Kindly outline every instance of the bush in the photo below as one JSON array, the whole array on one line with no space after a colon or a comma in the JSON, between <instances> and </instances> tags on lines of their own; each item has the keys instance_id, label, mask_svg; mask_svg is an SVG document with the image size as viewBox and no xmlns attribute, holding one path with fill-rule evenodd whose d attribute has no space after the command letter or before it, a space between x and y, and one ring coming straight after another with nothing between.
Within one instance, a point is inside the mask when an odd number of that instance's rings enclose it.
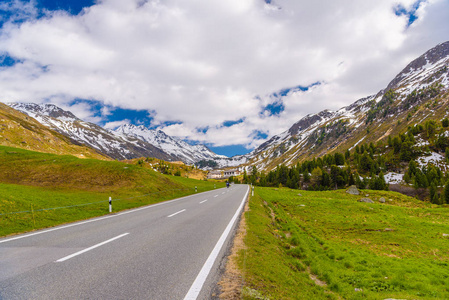
<instances>
[{"instance_id":1,"label":"bush","mask_svg":"<svg viewBox=\"0 0 449 300\"><path fill-rule=\"evenodd\" d=\"M449 127L449 119L448 118L444 118L442 121L442 125L444 128Z\"/></svg>"}]
</instances>

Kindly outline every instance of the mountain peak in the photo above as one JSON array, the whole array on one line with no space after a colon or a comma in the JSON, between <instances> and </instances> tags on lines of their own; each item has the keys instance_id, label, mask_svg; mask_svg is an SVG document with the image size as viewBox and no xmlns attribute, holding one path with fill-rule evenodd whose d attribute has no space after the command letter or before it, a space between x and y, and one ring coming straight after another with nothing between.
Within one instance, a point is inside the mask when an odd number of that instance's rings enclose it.
<instances>
[{"instance_id":1,"label":"mountain peak","mask_svg":"<svg viewBox=\"0 0 449 300\"><path fill-rule=\"evenodd\" d=\"M436 46L408 64L390 83L388 87L373 95L358 100L352 104L334 112L327 110L305 116L284 132L274 136L254 150L249 157L250 163L255 165L260 169L270 170L280 164L291 165L302 160L320 157L333 152L342 152L352 148L361 143L376 143L386 139L390 135L403 133L408 126L413 126L427 120L440 120L447 117L447 103L449 95L449 41Z\"/></svg>"},{"instance_id":2,"label":"mountain peak","mask_svg":"<svg viewBox=\"0 0 449 300\"><path fill-rule=\"evenodd\" d=\"M444 67L449 59L449 41L442 43L427 51L422 55L411 62L390 82L385 91L392 89L397 88L407 83L407 79L412 79L415 81L421 77L421 83L425 80L429 81L430 78L426 75L433 73L432 70Z\"/></svg>"},{"instance_id":3,"label":"mountain peak","mask_svg":"<svg viewBox=\"0 0 449 300\"><path fill-rule=\"evenodd\" d=\"M186 163L194 163L200 160L204 160L223 157L216 154L203 145L191 145L181 139L167 135L164 131L157 129L149 129L143 125L138 126L130 124L126 124L121 126L114 131L112 131L126 139L131 137L139 139L151 144L161 149L172 156L176 160L181 160Z\"/></svg>"},{"instance_id":4,"label":"mountain peak","mask_svg":"<svg viewBox=\"0 0 449 300\"><path fill-rule=\"evenodd\" d=\"M74 115L74 114L69 111L64 110L57 106L53 104L45 104L25 103L21 103L15 102L17 103L11 103L8 105L15 109L25 112L35 118L39 115L40 117L44 116L58 119L62 119L70 121L74 121L81 120Z\"/></svg>"}]
</instances>

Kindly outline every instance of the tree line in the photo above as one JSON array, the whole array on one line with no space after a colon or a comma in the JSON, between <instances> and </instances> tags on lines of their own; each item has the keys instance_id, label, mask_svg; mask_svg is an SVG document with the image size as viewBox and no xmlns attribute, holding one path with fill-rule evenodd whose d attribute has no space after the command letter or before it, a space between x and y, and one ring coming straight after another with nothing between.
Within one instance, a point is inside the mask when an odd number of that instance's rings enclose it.
<instances>
[{"instance_id":1,"label":"tree line","mask_svg":"<svg viewBox=\"0 0 449 300\"><path fill-rule=\"evenodd\" d=\"M428 193L428 199L433 203L440 204L449 203L449 188L448 175L436 165L421 166L415 161L419 157L434 152L444 155L449 163L449 135L445 132L449 125L449 119L445 118L440 123L432 120L408 128L407 132L396 136L389 136L386 142L370 143L356 145L350 150L340 153L327 154L322 157L300 162L292 166L279 165L273 170L267 173L261 172L254 165L249 172L245 171L242 178L230 177L231 181L269 187L288 187L293 189L316 190L327 190L344 188L353 185L361 189L388 190L389 186L386 182L384 176L387 172L403 173L403 180L412 187L416 189L425 189Z\"/></svg>"}]
</instances>

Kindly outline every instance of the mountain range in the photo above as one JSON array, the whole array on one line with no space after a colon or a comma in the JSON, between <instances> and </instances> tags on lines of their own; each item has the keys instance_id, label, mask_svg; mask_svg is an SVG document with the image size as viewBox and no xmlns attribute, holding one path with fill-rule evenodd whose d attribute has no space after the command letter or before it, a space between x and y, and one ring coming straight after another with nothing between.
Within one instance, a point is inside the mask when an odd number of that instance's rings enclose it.
<instances>
[{"instance_id":1,"label":"mountain range","mask_svg":"<svg viewBox=\"0 0 449 300\"><path fill-rule=\"evenodd\" d=\"M342 152L352 148L362 142L366 143L382 141L393 135L404 132L407 128L427 119L441 120L448 115L449 85L449 42L445 42L431 49L410 63L382 90L377 93L358 100L352 104L335 111L326 110L305 116L284 132L271 138L248 154L229 158L215 153L203 145L192 145L175 137L171 137L160 130L152 130L143 126L123 125L113 131L109 131L95 124L81 120L72 113L51 104L17 103L9 103L10 107L27 115L36 122L57 133L59 137L77 146L89 147L93 153L120 160L142 157L154 157L169 161L182 161L188 164L193 164L202 161L213 161L216 167L247 166L256 166L260 170L271 170L280 164L293 165L297 162L335 152Z\"/></svg>"},{"instance_id":2,"label":"mountain range","mask_svg":"<svg viewBox=\"0 0 449 300\"><path fill-rule=\"evenodd\" d=\"M88 146L114 159L122 160L143 157L153 157L168 161L182 161L188 164L192 164L200 160L215 159L224 159L227 157L218 155L214 153L204 145L191 145L179 139L169 136L160 130L152 130L142 126L137 126L129 124L121 126L113 131L109 131L96 124L84 121L76 117L73 113L62 109L52 104L16 103L8 103L11 107L26 114L47 127L67 137L75 144Z\"/></svg>"},{"instance_id":3,"label":"mountain range","mask_svg":"<svg viewBox=\"0 0 449 300\"><path fill-rule=\"evenodd\" d=\"M445 42L431 49L410 63L389 83L387 87L376 94L360 99L348 106L335 111L324 110L316 114L310 114L301 119L284 132L274 136L247 155L249 165L254 165L263 170L271 170L280 164L293 165L297 162L335 152L343 152L354 147L363 141L365 143L384 141L391 135L402 133L409 127L428 119L441 120L448 116L449 86L449 42Z\"/></svg>"}]
</instances>

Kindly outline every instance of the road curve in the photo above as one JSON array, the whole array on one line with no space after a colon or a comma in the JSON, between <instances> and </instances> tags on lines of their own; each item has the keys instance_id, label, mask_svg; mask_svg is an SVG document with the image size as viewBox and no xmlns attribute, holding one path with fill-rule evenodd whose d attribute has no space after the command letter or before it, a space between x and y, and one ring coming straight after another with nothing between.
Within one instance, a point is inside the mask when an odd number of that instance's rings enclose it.
<instances>
[{"instance_id":1,"label":"road curve","mask_svg":"<svg viewBox=\"0 0 449 300\"><path fill-rule=\"evenodd\" d=\"M218 276L219 266L231 238L227 231L232 232L237 223L236 219L240 214L249 191L247 185L236 185L229 188L224 188L98 218L16 236L0 239L0 299L209 299Z\"/></svg>"}]
</instances>

